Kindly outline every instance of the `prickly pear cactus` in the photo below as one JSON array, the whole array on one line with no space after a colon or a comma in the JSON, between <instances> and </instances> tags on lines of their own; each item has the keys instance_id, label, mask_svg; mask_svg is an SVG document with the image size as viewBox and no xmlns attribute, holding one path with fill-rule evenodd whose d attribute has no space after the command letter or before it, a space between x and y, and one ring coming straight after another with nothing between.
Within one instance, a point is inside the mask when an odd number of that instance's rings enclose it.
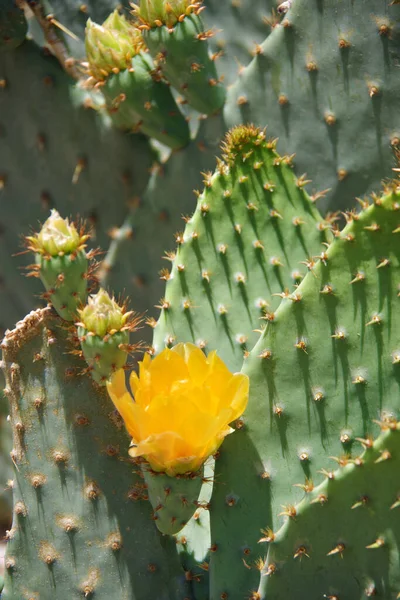
<instances>
[{"instance_id":1,"label":"prickly pear cactus","mask_svg":"<svg viewBox=\"0 0 400 600\"><path fill-rule=\"evenodd\" d=\"M358 453L359 442L368 447L370 437L379 433L378 421L397 420L399 413L398 376L399 323L397 319L399 259L398 250L398 215L400 195L397 183L387 187L384 196L375 196L371 206L366 202L361 213L349 213L347 226L336 237L295 291L282 301L245 363L243 370L250 378L250 399L241 430L223 446L216 464L215 479L225 481L225 487L215 486L211 504L211 542L225 550L211 554L211 588L216 595L233 590L257 589L259 576L257 559L262 557L262 549L258 543L261 529L278 530L282 516L292 518L291 507L324 478L328 478L335 462L351 462ZM235 576L225 567L236 563ZM245 499L250 497L253 502L249 505ZM384 598L392 598L386 590ZM247 548L248 558L242 555Z\"/></svg>"},{"instance_id":2,"label":"prickly pear cactus","mask_svg":"<svg viewBox=\"0 0 400 600\"><path fill-rule=\"evenodd\" d=\"M17 275L16 266L28 266L28 257L13 258L19 234L27 235L37 255L35 269L61 319L50 307L31 312L1 343L13 432L14 512L8 538L4 600L93 597L135 600L278 600L319 598L357 600L375 596L390 600L400 597L399 548L399 399L400 329L398 321L400 183L386 183L380 194L380 181L391 174L400 145L399 1L319 0L203 2L144 0L113 13L116 1L0 2L0 198L4 209L0 229L1 326L3 330L34 307L39 288ZM144 312L154 331L153 345L126 386L127 353L139 347L129 336L128 312L114 300L123 289L135 311ZM237 394L226 395L218 375L209 384L202 363L214 360L212 351L251 386L248 409L229 413ZM50 208L67 218L79 212L92 223L91 238L63 248L66 228L45 227L46 236L29 235L29 228L49 219ZM150 370L184 347L198 357L190 367L164 368L161 388L152 387ZM102 290L89 289L85 244L105 250L96 276ZM187 446L164 441L192 432ZM228 130L222 159L214 159ZM223 396L225 413L213 414ZM348 212L326 216L326 208ZM175 230L178 250L170 252ZM27 19L31 39L24 40ZM162 313L156 322L154 304ZM372 190L372 201L361 197Z\"/></svg>"},{"instance_id":3,"label":"prickly pear cactus","mask_svg":"<svg viewBox=\"0 0 400 600\"><path fill-rule=\"evenodd\" d=\"M13 459L16 466L14 485L14 516L7 549L5 589L1 597L5 600L16 600L25 597L46 598L118 597L125 600L154 598L165 600L182 600L190 596L184 574L177 560L174 541L158 535L151 517L151 506L146 500L145 485L133 461L129 460L124 451L129 442L118 414L114 412L104 389L95 385L89 376L81 375L82 363L71 355L64 323L47 307L32 313L5 337L2 344L14 438Z\"/></svg>"}]
</instances>

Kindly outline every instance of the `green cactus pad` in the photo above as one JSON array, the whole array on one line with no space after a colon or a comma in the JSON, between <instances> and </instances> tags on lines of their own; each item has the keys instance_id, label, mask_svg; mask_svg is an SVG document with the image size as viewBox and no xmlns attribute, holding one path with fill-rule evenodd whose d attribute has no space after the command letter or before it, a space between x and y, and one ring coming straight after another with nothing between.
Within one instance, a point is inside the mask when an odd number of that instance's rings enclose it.
<instances>
[{"instance_id":1,"label":"green cactus pad","mask_svg":"<svg viewBox=\"0 0 400 600\"><path fill-rule=\"evenodd\" d=\"M155 329L154 346L157 353L167 344L183 341L192 341L209 350L217 347L219 355L232 370L241 368L244 350L251 348L257 339L254 330L262 324L261 317L268 315L281 299L272 295L283 293L306 274L308 268L301 263L319 252L321 242L326 240L328 224L324 222L303 188L304 179L296 179L290 167L290 157L280 157L275 150L275 142L266 141L264 133L255 128L242 126L234 129L228 134L224 148L224 161L219 161L215 174L205 174L205 188L199 199L195 213L187 222L185 232L177 237L179 248L174 258L172 272L163 274L167 280L165 299L160 303L162 313Z\"/></svg>"},{"instance_id":2,"label":"green cactus pad","mask_svg":"<svg viewBox=\"0 0 400 600\"><path fill-rule=\"evenodd\" d=\"M148 465L144 464L142 470L147 487L149 498L154 510L154 519L157 527L163 534L173 535L179 532L186 524L198 508L198 500L203 481L202 472L187 475L171 477L167 475L150 471Z\"/></svg>"},{"instance_id":3,"label":"green cactus pad","mask_svg":"<svg viewBox=\"0 0 400 600\"><path fill-rule=\"evenodd\" d=\"M381 197L374 197L374 203L359 214L347 214L348 224L327 249L291 297L284 299L245 363L244 371L250 376L250 398L242 429L224 443L216 464L215 478L225 486L215 486L211 503L211 540L221 551L211 555L211 589L214 596L234 591L242 595L258 587L257 559L263 559L263 549L258 543L261 528L277 529L278 514L297 502L311 483L318 484L322 477L320 470L326 468L328 457L350 454L357 438L366 439L380 429L374 420L399 414L400 323L398 290L400 271L399 243L400 191L394 182ZM226 492L236 495L237 501L233 508L226 505Z\"/></svg>"},{"instance_id":4,"label":"green cactus pad","mask_svg":"<svg viewBox=\"0 0 400 600\"><path fill-rule=\"evenodd\" d=\"M23 10L17 4L16 0L0 0L0 51L7 49L13 49L19 46L25 39L28 27Z\"/></svg>"},{"instance_id":5,"label":"green cactus pad","mask_svg":"<svg viewBox=\"0 0 400 600\"><path fill-rule=\"evenodd\" d=\"M400 508L399 482L400 462L400 433L398 423L382 423L387 428L356 462L352 461L333 473L328 467L330 475L323 483L306 495L300 503L294 507L295 515L287 518L286 523L277 531L269 545L267 560L261 578L260 599L272 598L276 600L320 598L339 598L343 600L355 600L376 596L385 600L397 599L400 589L399 550L400 526L399 512Z\"/></svg>"},{"instance_id":6,"label":"green cactus pad","mask_svg":"<svg viewBox=\"0 0 400 600\"><path fill-rule=\"evenodd\" d=\"M193 14L186 16L171 29L164 25L143 30L143 36L153 58L157 60L166 78L192 107L201 113L208 114L213 114L221 109L225 101L226 92L218 76L214 60L210 57L207 36L201 16Z\"/></svg>"},{"instance_id":7,"label":"green cactus pad","mask_svg":"<svg viewBox=\"0 0 400 600\"><path fill-rule=\"evenodd\" d=\"M145 498L146 488L126 453L129 443L122 421L113 409L105 391L94 385L89 376L80 375L81 363L69 353L70 348L62 322L49 308L29 314L4 340L2 344L14 438L13 458L15 463L14 500L14 520L9 536L6 558L7 571L2 600L20 600L25 597L64 600L79 600L83 598L134 600L182 600L192 598L172 540L159 534L151 518L151 507Z\"/></svg>"}]
</instances>

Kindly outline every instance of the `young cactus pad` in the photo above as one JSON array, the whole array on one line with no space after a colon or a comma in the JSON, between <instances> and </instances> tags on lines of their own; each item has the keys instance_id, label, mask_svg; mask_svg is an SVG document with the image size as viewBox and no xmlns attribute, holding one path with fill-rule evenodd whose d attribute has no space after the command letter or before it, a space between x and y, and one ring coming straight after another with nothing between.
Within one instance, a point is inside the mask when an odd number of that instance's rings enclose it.
<instances>
[{"instance_id":1,"label":"young cactus pad","mask_svg":"<svg viewBox=\"0 0 400 600\"><path fill-rule=\"evenodd\" d=\"M279 155L275 149L276 141L267 141L264 132L252 126L241 126L233 129L227 136L223 148L223 160L218 160L215 174L205 173L205 189L199 197L194 215L188 219L184 233L177 235L178 249L172 260L172 272L163 271L162 275L167 281L165 297L160 303L162 311L154 332L154 348L157 353L166 345L181 341L191 341L208 350L217 348L220 357L234 370L241 368L244 351L249 350L257 339L255 331L280 301L280 295L300 281L307 271L306 262L320 251L321 243L329 239L329 224L323 220L304 189L305 177L296 178L291 167L291 157Z\"/></svg>"},{"instance_id":2,"label":"young cactus pad","mask_svg":"<svg viewBox=\"0 0 400 600\"><path fill-rule=\"evenodd\" d=\"M212 35L212 31L206 31L200 15L202 8L202 2L190 2L186 0L173 0L169 2L161 2L157 0L141 0L140 5L135 8L134 13L139 20L139 27L143 32L143 36L153 58L159 65L166 78L192 107L203 114L213 114L220 110L224 104L226 95L225 89L218 76L214 59L210 54L208 38Z\"/></svg>"},{"instance_id":3,"label":"young cactus pad","mask_svg":"<svg viewBox=\"0 0 400 600\"><path fill-rule=\"evenodd\" d=\"M2 344L14 442L12 456L15 468L13 524L8 537L5 586L1 600L43 599L78 600L84 598L134 600L192 600L184 572L179 563L173 539L159 535L153 521L145 483L133 462L127 460L126 452L129 442L119 415L113 410L105 389L95 386L89 376L81 374L81 361L71 355L67 332L62 322L48 307L30 314L7 335Z\"/></svg>"},{"instance_id":4,"label":"young cactus pad","mask_svg":"<svg viewBox=\"0 0 400 600\"><path fill-rule=\"evenodd\" d=\"M375 419L383 421L389 416L399 417L400 320L398 289L400 272L399 253L400 190L397 183L387 186L383 197L374 196L371 206L365 200L362 212L346 214L348 223L317 261L291 297L283 300L246 362L243 371L250 376L250 398L242 430L227 440L216 463L215 480L224 482L225 486L214 486L210 512L211 524L211 542L224 548L224 552L211 554L211 592L217 597L224 592L244 593L259 586L259 574L256 568L248 569L242 563L242 547L248 548L252 567L258 558L263 559L264 547L259 545L260 529L278 530L281 522L280 514L291 516L291 506L329 474L329 456L341 463L343 455L352 455L352 447L360 440L368 447L368 438L380 429ZM227 490L237 499L234 507L227 506Z\"/></svg>"},{"instance_id":5,"label":"young cactus pad","mask_svg":"<svg viewBox=\"0 0 400 600\"><path fill-rule=\"evenodd\" d=\"M77 333L84 357L89 366L89 370L94 380L98 383L104 385L107 379L117 370L122 368L126 363L129 351L135 348L129 344L129 332L136 329L140 322L140 318L132 312L127 312L125 306L121 305L104 290L100 289L96 294L89 297L87 305L78 311L80 320L77 324Z\"/></svg>"},{"instance_id":6,"label":"young cactus pad","mask_svg":"<svg viewBox=\"0 0 400 600\"><path fill-rule=\"evenodd\" d=\"M90 77L87 84L92 85L97 83L103 93L108 111L115 125L131 132L141 131L174 149L181 148L189 143L190 135L187 121L177 106L167 83L162 79L145 47L141 32L115 10L101 26L93 23L89 18L86 29L86 47Z\"/></svg>"},{"instance_id":7,"label":"young cactus pad","mask_svg":"<svg viewBox=\"0 0 400 600\"><path fill-rule=\"evenodd\" d=\"M85 248L89 235L85 232L83 227L79 230L67 218L63 219L57 211L53 209L50 216L36 235L26 237L27 248L35 253L36 264L31 265L31 276L40 277L46 289L45 297L50 300L60 316L67 321L72 321L76 318L78 309L86 300L88 292L88 276L90 255L86 253Z\"/></svg>"}]
</instances>

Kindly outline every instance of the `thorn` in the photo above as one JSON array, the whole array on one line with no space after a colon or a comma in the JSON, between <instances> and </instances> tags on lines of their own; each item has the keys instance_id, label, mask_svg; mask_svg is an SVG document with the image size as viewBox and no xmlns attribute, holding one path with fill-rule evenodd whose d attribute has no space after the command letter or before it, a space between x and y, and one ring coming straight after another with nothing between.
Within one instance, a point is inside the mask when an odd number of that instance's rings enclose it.
<instances>
[{"instance_id":1,"label":"thorn","mask_svg":"<svg viewBox=\"0 0 400 600\"><path fill-rule=\"evenodd\" d=\"M352 284L363 281L365 280L365 276L364 272L360 271L358 272L357 272L353 280L349 282Z\"/></svg>"},{"instance_id":2,"label":"thorn","mask_svg":"<svg viewBox=\"0 0 400 600\"><path fill-rule=\"evenodd\" d=\"M361 438L357 437L354 439L362 444L362 445L365 449L369 449L373 447L373 440L371 437L365 438Z\"/></svg>"},{"instance_id":3,"label":"thorn","mask_svg":"<svg viewBox=\"0 0 400 600\"><path fill-rule=\"evenodd\" d=\"M351 506L351 509L355 509L357 508L366 506L369 502L369 497L367 496L363 496Z\"/></svg>"},{"instance_id":4,"label":"thorn","mask_svg":"<svg viewBox=\"0 0 400 600\"><path fill-rule=\"evenodd\" d=\"M274 542L275 539L275 535L272 529L268 528L266 529L261 529L261 533L262 533L264 537L260 538L257 543L270 543Z\"/></svg>"},{"instance_id":5,"label":"thorn","mask_svg":"<svg viewBox=\"0 0 400 600\"><path fill-rule=\"evenodd\" d=\"M322 505L326 504L328 501L328 497L324 494L319 494L319 495L309 503L313 504L317 504L318 503Z\"/></svg>"},{"instance_id":6,"label":"thorn","mask_svg":"<svg viewBox=\"0 0 400 600\"><path fill-rule=\"evenodd\" d=\"M296 185L298 188L302 188L308 184L312 182L312 180L307 180L306 177L306 173L305 173L299 177L296 181Z\"/></svg>"},{"instance_id":7,"label":"thorn","mask_svg":"<svg viewBox=\"0 0 400 600\"><path fill-rule=\"evenodd\" d=\"M297 515L297 512L295 506L291 505L286 505L288 506L282 506L283 510L284 509L278 516L286 516L294 520Z\"/></svg>"},{"instance_id":8,"label":"thorn","mask_svg":"<svg viewBox=\"0 0 400 600\"><path fill-rule=\"evenodd\" d=\"M400 506L400 495L398 495L396 500L390 507L391 511L392 510L396 508L399 508Z\"/></svg>"},{"instance_id":9,"label":"thorn","mask_svg":"<svg viewBox=\"0 0 400 600\"><path fill-rule=\"evenodd\" d=\"M76 165L72 178L72 182L75 186L78 183L80 175L82 172L87 166L87 160L84 158L79 158Z\"/></svg>"},{"instance_id":10,"label":"thorn","mask_svg":"<svg viewBox=\"0 0 400 600\"><path fill-rule=\"evenodd\" d=\"M375 325L380 325L382 324L382 320L379 314L374 314L376 315L373 315L370 321L366 323L366 326Z\"/></svg>"},{"instance_id":11,"label":"thorn","mask_svg":"<svg viewBox=\"0 0 400 600\"><path fill-rule=\"evenodd\" d=\"M308 354L307 349L307 344L305 340L303 339L299 339L294 345L294 347L303 351L304 351L305 354Z\"/></svg>"},{"instance_id":12,"label":"thorn","mask_svg":"<svg viewBox=\"0 0 400 600\"><path fill-rule=\"evenodd\" d=\"M322 469L316 472L323 474L326 478L330 480L334 480L335 479L335 475L333 471L328 471L324 469Z\"/></svg>"},{"instance_id":13,"label":"thorn","mask_svg":"<svg viewBox=\"0 0 400 600\"><path fill-rule=\"evenodd\" d=\"M378 269L381 268L386 267L390 265L390 260L386 258L383 258L379 263L376 268Z\"/></svg>"},{"instance_id":14,"label":"thorn","mask_svg":"<svg viewBox=\"0 0 400 600\"><path fill-rule=\"evenodd\" d=\"M342 559L344 557L342 555L345 549L345 545L343 543L339 543L339 544L329 552L328 551L327 556L332 556L337 554L341 554L340 555Z\"/></svg>"},{"instance_id":15,"label":"thorn","mask_svg":"<svg viewBox=\"0 0 400 600\"><path fill-rule=\"evenodd\" d=\"M293 487L297 487L301 489L306 493L309 493L313 491L314 487L314 485L312 479L309 479L307 477L304 484L293 484Z\"/></svg>"},{"instance_id":16,"label":"thorn","mask_svg":"<svg viewBox=\"0 0 400 600\"><path fill-rule=\"evenodd\" d=\"M385 450L381 451L381 456L373 462L375 462L375 464L391 459L391 454L388 450Z\"/></svg>"},{"instance_id":17,"label":"thorn","mask_svg":"<svg viewBox=\"0 0 400 600\"><path fill-rule=\"evenodd\" d=\"M294 558L296 558L300 557L300 561L303 556L310 558L309 554L307 554L307 550L305 546L300 546L296 551L294 555Z\"/></svg>"},{"instance_id":18,"label":"thorn","mask_svg":"<svg viewBox=\"0 0 400 600\"><path fill-rule=\"evenodd\" d=\"M385 544L385 542L383 538L382 537L378 537L372 544L366 546L367 549L377 549L383 547Z\"/></svg>"},{"instance_id":19,"label":"thorn","mask_svg":"<svg viewBox=\"0 0 400 600\"><path fill-rule=\"evenodd\" d=\"M376 223L374 223L372 224L364 227L364 230L373 231L371 232L376 232L380 230L380 226Z\"/></svg>"}]
</instances>

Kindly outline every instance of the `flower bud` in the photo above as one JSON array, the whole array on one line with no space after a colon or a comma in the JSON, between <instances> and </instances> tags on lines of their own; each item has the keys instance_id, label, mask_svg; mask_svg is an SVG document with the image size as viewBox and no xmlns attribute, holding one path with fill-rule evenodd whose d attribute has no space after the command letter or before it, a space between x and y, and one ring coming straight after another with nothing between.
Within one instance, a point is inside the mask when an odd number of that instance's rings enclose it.
<instances>
[{"instance_id":1,"label":"flower bud","mask_svg":"<svg viewBox=\"0 0 400 600\"><path fill-rule=\"evenodd\" d=\"M140 321L139 317L131 312L127 312L125 306L121 305L104 290L100 289L98 293L89 297L87 305L78 311L80 320L77 324L78 330L78 335L84 357L89 367L92 377L97 383L104 385L107 379L117 370L122 368L126 363L128 354L134 347L129 345L129 332L135 329Z\"/></svg>"},{"instance_id":2,"label":"flower bud","mask_svg":"<svg viewBox=\"0 0 400 600\"><path fill-rule=\"evenodd\" d=\"M91 332L100 337L104 337L108 333L114 333L123 330L131 313L125 311L124 307L119 305L105 290L101 289L98 293L89 297L87 305L79 311L80 320L83 327L89 332Z\"/></svg>"},{"instance_id":3,"label":"flower bud","mask_svg":"<svg viewBox=\"0 0 400 600\"><path fill-rule=\"evenodd\" d=\"M132 59L136 55L144 48L144 45L140 31L129 23L126 18L115 10L101 26L88 19L86 27L85 38L85 44L88 63L91 76L98 80L106 79L109 74L130 68Z\"/></svg>"},{"instance_id":4,"label":"flower bud","mask_svg":"<svg viewBox=\"0 0 400 600\"><path fill-rule=\"evenodd\" d=\"M32 244L32 250L41 254L45 254L54 257L72 253L80 250L82 246L89 236L80 234L77 230L74 224L69 222L68 218L63 219L55 209L53 209L49 218L47 219L39 233L26 239Z\"/></svg>"}]
</instances>

